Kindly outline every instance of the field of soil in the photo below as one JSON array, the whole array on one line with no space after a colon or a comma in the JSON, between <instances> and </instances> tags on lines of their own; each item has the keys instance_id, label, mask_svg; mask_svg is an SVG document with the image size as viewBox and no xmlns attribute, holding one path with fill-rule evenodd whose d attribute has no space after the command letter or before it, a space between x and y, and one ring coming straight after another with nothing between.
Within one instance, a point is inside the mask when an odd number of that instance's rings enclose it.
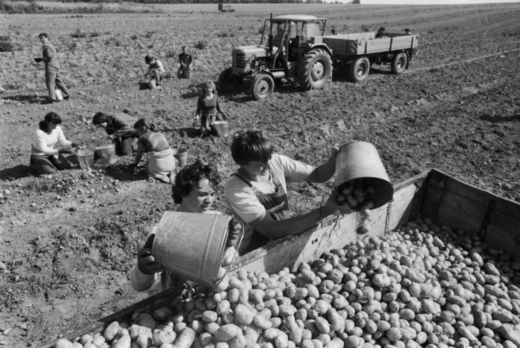
<instances>
[{"instance_id":1,"label":"field of soil","mask_svg":"<svg viewBox=\"0 0 520 348\"><path fill-rule=\"evenodd\" d=\"M407 28L420 35L420 52L405 75L388 75L388 68L374 67L369 80L358 85L347 81L346 72L336 68L333 80L325 89L307 92L288 86L279 86L269 101L256 102L246 93L220 96L222 106L231 117L231 130L254 128L263 129L275 143L277 151L313 165L324 162L331 144L362 140L376 144L392 182L397 183L430 168L437 168L457 178L520 203L520 4L453 6L254 5L234 5L236 13L218 13L215 5L159 5L163 12L155 14L37 15L0 15L0 31L16 42L22 50L0 54L0 315L0 347L36 347L80 326L143 299L159 289L139 294L132 290L127 276L150 225L158 221L163 211L175 209L168 185L148 182L141 166L135 171L126 168L134 157L121 158L116 166L105 168L100 165L90 174L77 169L44 177L35 177L28 168L32 136L46 112L55 111L62 117L64 132L69 139L92 147L105 136L89 123L96 111L123 111L155 121L174 147L188 147L190 162L198 158L215 164L225 179L235 168L229 152L230 138L198 138L191 125L196 106L198 84L208 79L216 80L220 71L230 65L233 46L258 43L262 20L272 14L305 14L327 17L339 32L375 31L381 26L394 33ZM54 105L41 104L46 94L43 67L32 64L41 48L36 34L46 31L59 52L63 72L74 99ZM196 60L193 81L168 79L159 92L139 91L136 85L144 70L144 55L155 54L172 74L177 70L176 58L183 44L190 46ZM301 184L289 186L291 208L298 214L317 206L329 193L330 185ZM223 201L218 199L217 208L223 208Z\"/></svg>"}]
</instances>

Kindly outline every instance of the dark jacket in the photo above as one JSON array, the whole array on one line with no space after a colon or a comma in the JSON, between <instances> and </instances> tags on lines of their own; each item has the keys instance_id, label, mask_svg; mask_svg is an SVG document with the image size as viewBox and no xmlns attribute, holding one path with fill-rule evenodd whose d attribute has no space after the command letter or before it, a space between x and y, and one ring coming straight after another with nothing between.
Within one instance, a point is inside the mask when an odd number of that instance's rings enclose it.
<instances>
[{"instance_id":1,"label":"dark jacket","mask_svg":"<svg viewBox=\"0 0 520 348\"><path fill-rule=\"evenodd\" d=\"M43 45L42 50L42 54L43 62L45 62L45 65L46 69L49 68L53 68L58 69L60 68L59 63L57 59L57 53L55 47L49 42L47 42Z\"/></svg>"},{"instance_id":2,"label":"dark jacket","mask_svg":"<svg viewBox=\"0 0 520 348\"><path fill-rule=\"evenodd\" d=\"M113 135L115 137L130 137L137 136L137 132L134 128L134 125L137 121L137 119L127 114L123 113L115 113L115 114L108 116L107 126L106 127L106 131L109 135Z\"/></svg>"}]
</instances>

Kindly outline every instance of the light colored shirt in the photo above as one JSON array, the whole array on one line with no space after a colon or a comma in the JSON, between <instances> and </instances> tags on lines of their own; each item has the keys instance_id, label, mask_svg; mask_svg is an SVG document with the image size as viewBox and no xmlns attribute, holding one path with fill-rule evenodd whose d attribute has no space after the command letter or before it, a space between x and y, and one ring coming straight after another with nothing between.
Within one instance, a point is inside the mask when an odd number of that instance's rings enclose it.
<instances>
[{"instance_id":1,"label":"light colored shirt","mask_svg":"<svg viewBox=\"0 0 520 348\"><path fill-rule=\"evenodd\" d=\"M154 69L160 69L158 70L162 73L166 72L165 71L163 64L158 60L155 60L155 63L149 64L148 68L147 73L149 73Z\"/></svg>"},{"instance_id":2,"label":"light colored shirt","mask_svg":"<svg viewBox=\"0 0 520 348\"><path fill-rule=\"evenodd\" d=\"M58 149L54 148L58 143L66 147L72 145L72 142L66 139L60 126L59 125L49 134L39 129L35 132L32 145L31 151L31 155L54 155L56 158L59 153Z\"/></svg>"},{"instance_id":3,"label":"light colored shirt","mask_svg":"<svg viewBox=\"0 0 520 348\"><path fill-rule=\"evenodd\" d=\"M249 223L265 216L266 214L266 209L259 201L253 189L246 184L243 180L235 176L231 176L228 180L225 186L225 195L229 208L232 212L244 225L244 237L241 245L241 249L246 249L249 245L252 236L253 230ZM278 154L273 154L269 164L271 172L279 178L283 194L287 194L286 183L305 181L313 171L314 167ZM274 193L276 187L271 177L268 183L250 182L259 192L266 194Z\"/></svg>"}]
</instances>

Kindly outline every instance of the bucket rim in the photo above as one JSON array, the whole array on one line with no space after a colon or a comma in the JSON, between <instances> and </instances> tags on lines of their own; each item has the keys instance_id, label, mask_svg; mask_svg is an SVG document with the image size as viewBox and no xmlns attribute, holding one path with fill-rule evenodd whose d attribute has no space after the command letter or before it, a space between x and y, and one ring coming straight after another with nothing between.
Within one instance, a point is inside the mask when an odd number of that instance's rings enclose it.
<instances>
[{"instance_id":1,"label":"bucket rim","mask_svg":"<svg viewBox=\"0 0 520 348\"><path fill-rule=\"evenodd\" d=\"M95 149L94 149L88 148L90 149L80 149L76 154L77 156L81 156L82 157L94 155L95 151Z\"/></svg>"},{"instance_id":2,"label":"bucket rim","mask_svg":"<svg viewBox=\"0 0 520 348\"><path fill-rule=\"evenodd\" d=\"M115 144L106 144L102 145L96 146L95 150L102 150L106 149L115 148Z\"/></svg>"}]
</instances>

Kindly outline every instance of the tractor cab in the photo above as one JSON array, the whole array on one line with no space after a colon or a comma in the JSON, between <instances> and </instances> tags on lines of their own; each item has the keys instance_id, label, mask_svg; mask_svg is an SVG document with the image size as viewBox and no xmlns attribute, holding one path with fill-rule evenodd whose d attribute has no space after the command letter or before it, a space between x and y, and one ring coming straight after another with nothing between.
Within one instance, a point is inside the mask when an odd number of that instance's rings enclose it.
<instances>
[{"instance_id":1,"label":"tractor cab","mask_svg":"<svg viewBox=\"0 0 520 348\"><path fill-rule=\"evenodd\" d=\"M324 35L327 19L304 15L285 15L267 19L264 24L264 30L261 37L260 46L268 46L268 57L270 57L270 65L271 69L282 68L283 70L284 65L291 66L295 66L301 55L307 51L311 42L314 37Z\"/></svg>"}]
</instances>

